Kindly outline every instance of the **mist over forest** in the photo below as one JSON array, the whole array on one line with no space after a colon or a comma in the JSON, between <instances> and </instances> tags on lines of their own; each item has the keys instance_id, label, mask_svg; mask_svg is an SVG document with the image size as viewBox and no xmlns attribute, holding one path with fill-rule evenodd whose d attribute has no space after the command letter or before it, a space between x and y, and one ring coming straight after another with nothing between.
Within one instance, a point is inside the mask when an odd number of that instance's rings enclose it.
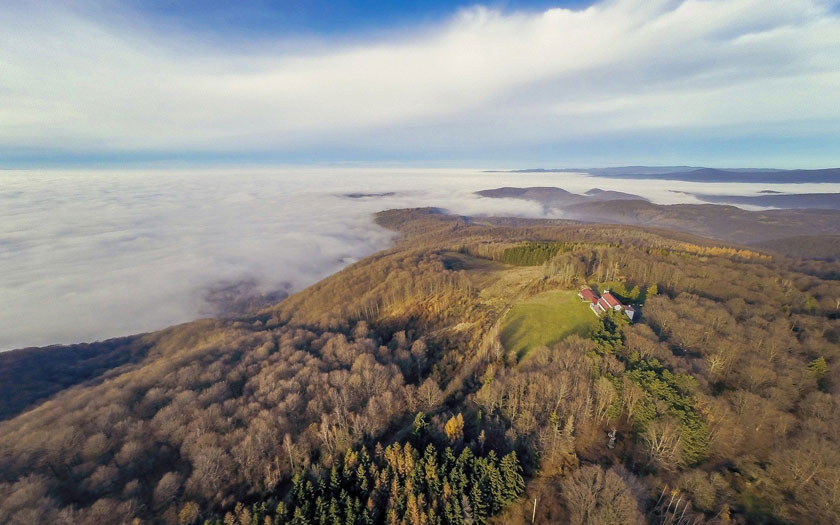
<instances>
[{"instance_id":1,"label":"mist over forest","mask_svg":"<svg viewBox=\"0 0 840 525\"><path fill-rule=\"evenodd\" d=\"M201 317L239 313L300 289L390 244L393 234L373 224L371 213L392 208L436 206L457 214L529 217L562 217L563 211L520 199L486 199L473 192L501 186L550 186L581 194L595 188L640 195L658 204L700 203L691 193L752 196L766 189L783 192L839 191L840 186L829 184L706 184L689 182L616 180L571 173L488 173L477 170L340 169L175 171L167 170L57 172L5 171L0 192L0 235L4 270L0 277L0 349L97 340L156 329Z\"/></svg>"}]
</instances>

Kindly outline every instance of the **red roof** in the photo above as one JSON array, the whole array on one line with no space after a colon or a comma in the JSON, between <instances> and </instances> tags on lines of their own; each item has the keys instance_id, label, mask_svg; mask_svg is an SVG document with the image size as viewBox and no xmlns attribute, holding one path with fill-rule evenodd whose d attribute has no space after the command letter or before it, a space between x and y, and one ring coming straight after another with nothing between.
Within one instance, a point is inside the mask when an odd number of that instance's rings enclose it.
<instances>
[{"instance_id":1,"label":"red roof","mask_svg":"<svg viewBox=\"0 0 840 525\"><path fill-rule=\"evenodd\" d=\"M606 292L601 296L606 302L611 309L617 306L622 306L622 303L614 296L610 292Z\"/></svg>"},{"instance_id":2,"label":"red roof","mask_svg":"<svg viewBox=\"0 0 840 525\"><path fill-rule=\"evenodd\" d=\"M609 310L612 308L610 306L602 296L598 301L597 304L605 311Z\"/></svg>"},{"instance_id":3,"label":"red roof","mask_svg":"<svg viewBox=\"0 0 840 525\"><path fill-rule=\"evenodd\" d=\"M585 300L590 301L593 303L597 302L597 298L593 291L589 288L585 288L580 290L580 294Z\"/></svg>"}]
</instances>

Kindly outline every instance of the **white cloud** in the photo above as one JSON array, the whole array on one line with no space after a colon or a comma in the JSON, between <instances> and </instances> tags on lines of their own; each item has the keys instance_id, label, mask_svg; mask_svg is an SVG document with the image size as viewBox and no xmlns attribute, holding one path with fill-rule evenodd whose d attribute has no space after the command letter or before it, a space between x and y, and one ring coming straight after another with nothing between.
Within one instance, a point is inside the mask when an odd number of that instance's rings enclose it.
<instances>
[{"instance_id":1,"label":"white cloud","mask_svg":"<svg viewBox=\"0 0 840 525\"><path fill-rule=\"evenodd\" d=\"M505 13L481 7L463 11L439 26L374 41L322 41L312 45L261 41L245 47L180 35L167 28L135 25L130 17L104 16L91 9L66 9L57 3L47 8L40 2L3 8L0 19L0 148L42 148L58 150L240 150L289 149L336 145L376 147L384 143L394 150L452 145L453 135L471 143L544 143L579 136L639 130L687 130L729 126L741 133L785 133L792 128L819 126L840 131L840 19L829 2L817 0L608 0L580 10L552 9L539 13Z\"/></svg>"}]
</instances>

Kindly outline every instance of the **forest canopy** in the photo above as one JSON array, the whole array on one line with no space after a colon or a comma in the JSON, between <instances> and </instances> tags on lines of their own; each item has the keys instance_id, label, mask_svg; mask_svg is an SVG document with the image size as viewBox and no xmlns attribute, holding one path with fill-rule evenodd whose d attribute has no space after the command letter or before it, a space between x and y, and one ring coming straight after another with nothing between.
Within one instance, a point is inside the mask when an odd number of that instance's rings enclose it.
<instances>
[{"instance_id":1,"label":"forest canopy","mask_svg":"<svg viewBox=\"0 0 840 525\"><path fill-rule=\"evenodd\" d=\"M56 347L56 358L73 360L78 376L55 372L21 379L28 393L4 409L8 419L0 424L0 522L7 523L152 523L483 523L547 523L734 522L840 522L840 406L836 373L840 350L840 284L836 262L796 260L682 234L623 226L585 225L561 221L453 217L434 210L396 210L379 214L378 222L399 232L398 243L258 313L234 319L197 321L147 335L84 348ZM630 324L621 314L594 318L595 328L519 355L502 345L499 326L516 305L547 291L577 291L581 286L608 287L640 309L640 319ZM7 356L11 366L50 356L43 349Z\"/></svg>"}]
</instances>

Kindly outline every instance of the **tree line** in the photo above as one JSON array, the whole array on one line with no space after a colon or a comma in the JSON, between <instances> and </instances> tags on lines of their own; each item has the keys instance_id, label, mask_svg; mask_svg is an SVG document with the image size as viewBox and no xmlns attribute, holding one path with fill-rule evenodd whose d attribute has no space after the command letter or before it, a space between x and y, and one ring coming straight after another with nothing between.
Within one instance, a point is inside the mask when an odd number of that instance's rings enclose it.
<instances>
[{"instance_id":1,"label":"tree line","mask_svg":"<svg viewBox=\"0 0 840 525\"><path fill-rule=\"evenodd\" d=\"M377 442L372 455L366 448L350 449L330 469L319 475L299 473L294 476L289 496L283 500L272 499L246 505L240 503L224 515L207 521L210 525L233 524L240 525L286 523L297 525L314 524L374 524L379 523L421 525L482 523L518 498L524 490L524 482L516 454L511 452L499 458L493 450L477 455L468 447L464 447L457 456L451 446L439 451L431 442L421 452L408 442L392 444L384 448ZM186 506L181 521L189 521L194 508Z\"/></svg>"}]
</instances>

